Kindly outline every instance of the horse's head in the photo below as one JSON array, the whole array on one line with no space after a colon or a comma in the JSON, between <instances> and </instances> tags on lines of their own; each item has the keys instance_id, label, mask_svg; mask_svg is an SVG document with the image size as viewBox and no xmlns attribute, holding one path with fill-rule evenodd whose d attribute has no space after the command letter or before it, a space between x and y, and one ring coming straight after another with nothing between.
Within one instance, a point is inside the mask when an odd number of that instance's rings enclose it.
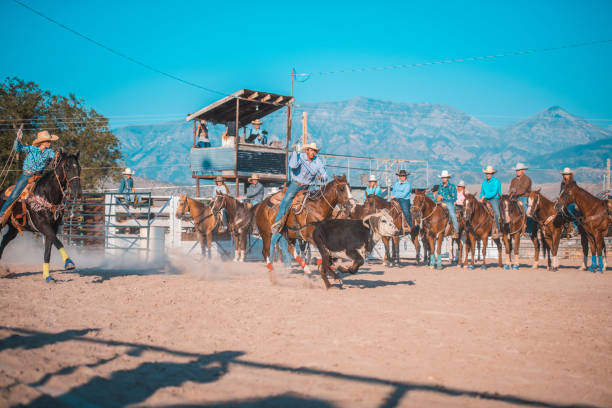
<instances>
[{"instance_id":1,"label":"horse's head","mask_svg":"<svg viewBox=\"0 0 612 408\"><path fill-rule=\"evenodd\" d=\"M218 193L217 194L215 198L211 207L213 213L217 213L223 209L226 205L227 198L226 194Z\"/></svg>"},{"instance_id":2,"label":"horse's head","mask_svg":"<svg viewBox=\"0 0 612 408\"><path fill-rule=\"evenodd\" d=\"M356 202L352 195L350 186L344 174L341 176L334 176L334 179L326 187L326 191L330 186L335 195L335 199L336 203L342 206L345 206L349 212L353 209Z\"/></svg>"},{"instance_id":3,"label":"horse's head","mask_svg":"<svg viewBox=\"0 0 612 408\"><path fill-rule=\"evenodd\" d=\"M423 212L425 208L426 198L425 191L419 190L415 190L413 196L413 201L412 205L411 210L414 209L414 212L418 214L416 215L422 216Z\"/></svg>"},{"instance_id":4,"label":"horse's head","mask_svg":"<svg viewBox=\"0 0 612 408\"><path fill-rule=\"evenodd\" d=\"M510 211L511 199L509 195L503 195L501 196L500 201L500 215L501 221L503 224L507 224L511 222Z\"/></svg>"},{"instance_id":5,"label":"horse's head","mask_svg":"<svg viewBox=\"0 0 612 408\"><path fill-rule=\"evenodd\" d=\"M575 182L568 182L565 186L559 198L555 204L555 209L559 212L563 211L568 205L575 202L575 194L577 186Z\"/></svg>"},{"instance_id":6,"label":"horse's head","mask_svg":"<svg viewBox=\"0 0 612 408\"><path fill-rule=\"evenodd\" d=\"M474 213L477 201L476 197L472 194L466 193L465 196L463 212L463 217L466 222L467 223L472 217Z\"/></svg>"},{"instance_id":7,"label":"horse's head","mask_svg":"<svg viewBox=\"0 0 612 408\"><path fill-rule=\"evenodd\" d=\"M80 179L81 168L79 163L80 151L74 154L65 152L61 147L57 152L55 161L54 171L64 195L66 196L69 201L75 201L82 193L82 189Z\"/></svg>"},{"instance_id":8,"label":"horse's head","mask_svg":"<svg viewBox=\"0 0 612 408\"><path fill-rule=\"evenodd\" d=\"M187 194L184 194L180 196L177 207L176 213L176 217L182 220L186 220L186 214L188 210L187 199Z\"/></svg>"},{"instance_id":9,"label":"horse's head","mask_svg":"<svg viewBox=\"0 0 612 408\"><path fill-rule=\"evenodd\" d=\"M540 189L537 190L533 191L532 190L529 194L527 201L527 207L525 210L526 215L531 218L535 218L535 214L538 209L540 201Z\"/></svg>"}]
</instances>

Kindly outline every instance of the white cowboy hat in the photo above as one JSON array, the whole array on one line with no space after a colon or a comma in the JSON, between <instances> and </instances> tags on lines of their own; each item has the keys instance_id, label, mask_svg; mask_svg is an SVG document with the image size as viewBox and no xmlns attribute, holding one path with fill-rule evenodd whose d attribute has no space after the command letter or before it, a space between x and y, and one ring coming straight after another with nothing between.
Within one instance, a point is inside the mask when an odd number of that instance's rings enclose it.
<instances>
[{"instance_id":1,"label":"white cowboy hat","mask_svg":"<svg viewBox=\"0 0 612 408\"><path fill-rule=\"evenodd\" d=\"M123 172L122 174L127 175L133 175L134 173L130 168L126 168Z\"/></svg>"},{"instance_id":2,"label":"white cowboy hat","mask_svg":"<svg viewBox=\"0 0 612 408\"><path fill-rule=\"evenodd\" d=\"M371 174L369 177L368 181L371 182L377 182L377 179L375 175Z\"/></svg>"},{"instance_id":3,"label":"white cowboy hat","mask_svg":"<svg viewBox=\"0 0 612 408\"><path fill-rule=\"evenodd\" d=\"M302 148L302 151L306 151L308 149L312 149L316 151L316 152L320 151L320 148L317 147L316 143L307 143L309 144L305 144Z\"/></svg>"},{"instance_id":4,"label":"white cowboy hat","mask_svg":"<svg viewBox=\"0 0 612 408\"><path fill-rule=\"evenodd\" d=\"M31 143L35 146L36 146L44 142L47 142L56 141L59 139L57 135L53 135L49 134L49 132L45 130L42 131L37 133L37 138Z\"/></svg>"},{"instance_id":5,"label":"white cowboy hat","mask_svg":"<svg viewBox=\"0 0 612 408\"><path fill-rule=\"evenodd\" d=\"M465 189L465 184L464 180L462 180L458 183L457 187L464 187Z\"/></svg>"},{"instance_id":6,"label":"white cowboy hat","mask_svg":"<svg viewBox=\"0 0 612 408\"><path fill-rule=\"evenodd\" d=\"M450 178L451 176L451 175L447 170L443 170L438 176L438 177L443 178Z\"/></svg>"},{"instance_id":7,"label":"white cowboy hat","mask_svg":"<svg viewBox=\"0 0 612 408\"><path fill-rule=\"evenodd\" d=\"M527 170L529 168L526 165L520 162L516 164L516 166L512 169L515 171L523 170Z\"/></svg>"},{"instance_id":8,"label":"white cowboy hat","mask_svg":"<svg viewBox=\"0 0 612 408\"><path fill-rule=\"evenodd\" d=\"M253 173L251 177L248 178L249 183L252 180L259 180L259 176L255 173Z\"/></svg>"},{"instance_id":9,"label":"white cowboy hat","mask_svg":"<svg viewBox=\"0 0 612 408\"><path fill-rule=\"evenodd\" d=\"M224 181L222 176L216 176L215 178L215 182L222 182Z\"/></svg>"},{"instance_id":10,"label":"white cowboy hat","mask_svg":"<svg viewBox=\"0 0 612 408\"><path fill-rule=\"evenodd\" d=\"M494 169L493 166L489 165L482 171L486 174L492 174L497 172L498 171Z\"/></svg>"},{"instance_id":11,"label":"white cowboy hat","mask_svg":"<svg viewBox=\"0 0 612 408\"><path fill-rule=\"evenodd\" d=\"M574 174L574 172L568 167L566 167L566 169L565 167L561 173L563 175L570 174Z\"/></svg>"},{"instance_id":12,"label":"white cowboy hat","mask_svg":"<svg viewBox=\"0 0 612 408\"><path fill-rule=\"evenodd\" d=\"M263 122L259 119L257 119L251 122L254 125L261 125Z\"/></svg>"}]
</instances>

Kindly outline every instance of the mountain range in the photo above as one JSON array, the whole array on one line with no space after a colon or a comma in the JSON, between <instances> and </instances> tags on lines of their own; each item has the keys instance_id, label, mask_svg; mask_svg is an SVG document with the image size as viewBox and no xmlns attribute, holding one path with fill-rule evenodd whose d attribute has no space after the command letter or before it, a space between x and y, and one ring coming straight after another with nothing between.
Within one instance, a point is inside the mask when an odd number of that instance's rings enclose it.
<instances>
[{"instance_id":1,"label":"mountain range","mask_svg":"<svg viewBox=\"0 0 612 408\"><path fill-rule=\"evenodd\" d=\"M309 139L322 147L322 153L328 153L371 157L428 160L430 180L434 180L440 170L447 169L458 178L472 184L482 179L482 168L490 164L499 170L498 176L504 181L513 175L511 168L519 161L530 165L530 175L536 184L558 180L560 168L566 167L577 168L579 177L589 178L589 182L599 182L605 159L612 155L612 127L602 128L555 106L508 126L497 128L488 125L469 114L447 105L426 103L406 104L358 97L338 102L300 103L295 105L292 123L293 142L300 140L302 112L308 112L308 125ZM158 124L120 127L114 131L121 142L127 165L136 169L137 175L162 181L192 184L189 162L193 125L183 120ZM285 139L286 114L284 110L265 117L263 126L269 133L269 139ZM425 167L422 163L409 166L416 184L425 185ZM219 145L223 126L209 128L213 146Z\"/></svg>"}]
</instances>

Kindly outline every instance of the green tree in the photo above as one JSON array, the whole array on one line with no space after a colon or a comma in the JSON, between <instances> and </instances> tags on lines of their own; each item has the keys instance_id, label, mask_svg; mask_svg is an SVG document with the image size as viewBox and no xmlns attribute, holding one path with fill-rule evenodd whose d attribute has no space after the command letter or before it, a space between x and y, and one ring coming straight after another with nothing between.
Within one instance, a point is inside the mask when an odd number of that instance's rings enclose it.
<instances>
[{"instance_id":1,"label":"green tree","mask_svg":"<svg viewBox=\"0 0 612 408\"><path fill-rule=\"evenodd\" d=\"M86 106L84 101L71 94L67 97L52 94L48 91L41 90L35 82L27 82L15 77L6 79L0 85L0 166L4 167L7 163L19 125L23 123L24 129L23 143L27 144L34 140L38 131L47 130L52 134L56 134L59 138L53 147L61 147L71 152L81 151L80 162L82 168L81 181L84 189L98 186L110 177L115 178L119 176L122 156L120 150L120 143L109 127L108 120L93 109ZM25 154L21 153L11 166L2 188L14 183L19 175Z\"/></svg>"}]
</instances>

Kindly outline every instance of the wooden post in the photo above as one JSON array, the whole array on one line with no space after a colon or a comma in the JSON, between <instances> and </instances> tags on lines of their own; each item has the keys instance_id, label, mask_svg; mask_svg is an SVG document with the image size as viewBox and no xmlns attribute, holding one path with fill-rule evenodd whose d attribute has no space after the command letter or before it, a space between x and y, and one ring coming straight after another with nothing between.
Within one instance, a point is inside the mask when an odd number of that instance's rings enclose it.
<instances>
[{"instance_id":1,"label":"wooden post","mask_svg":"<svg viewBox=\"0 0 612 408\"><path fill-rule=\"evenodd\" d=\"M239 133L239 113L240 99L236 97L235 127L235 182L236 184L235 188L236 194L236 198L239 194L239 188L238 165L238 155Z\"/></svg>"},{"instance_id":2,"label":"wooden post","mask_svg":"<svg viewBox=\"0 0 612 408\"><path fill-rule=\"evenodd\" d=\"M195 149L196 143L196 121L194 118L193 124L194 122L193 131L193 146Z\"/></svg>"},{"instance_id":3,"label":"wooden post","mask_svg":"<svg viewBox=\"0 0 612 408\"><path fill-rule=\"evenodd\" d=\"M286 145L285 166L287 173L287 182L288 180L288 172L289 174L288 164L289 144L291 140L291 130L292 108L292 103L287 104L287 124Z\"/></svg>"},{"instance_id":4,"label":"wooden post","mask_svg":"<svg viewBox=\"0 0 612 408\"><path fill-rule=\"evenodd\" d=\"M610 189L611 182L610 179L611 165L611 161L609 157L606 162L607 169L606 174L607 174L606 179L606 191L609 191Z\"/></svg>"},{"instance_id":5,"label":"wooden post","mask_svg":"<svg viewBox=\"0 0 612 408\"><path fill-rule=\"evenodd\" d=\"M306 145L307 143L307 124L308 116L307 112L303 112L302 125L302 145Z\"/></svg>"},{"instance_id":6,"label":"wooden post","mask_svg":"<svg viewBox=\"0 0 612 408\"><path fill-rule=\"evenodd\" d=\"M196 197L200 197L200 179L197 175L196 178Z\"/></svg>"}]
</instances>

